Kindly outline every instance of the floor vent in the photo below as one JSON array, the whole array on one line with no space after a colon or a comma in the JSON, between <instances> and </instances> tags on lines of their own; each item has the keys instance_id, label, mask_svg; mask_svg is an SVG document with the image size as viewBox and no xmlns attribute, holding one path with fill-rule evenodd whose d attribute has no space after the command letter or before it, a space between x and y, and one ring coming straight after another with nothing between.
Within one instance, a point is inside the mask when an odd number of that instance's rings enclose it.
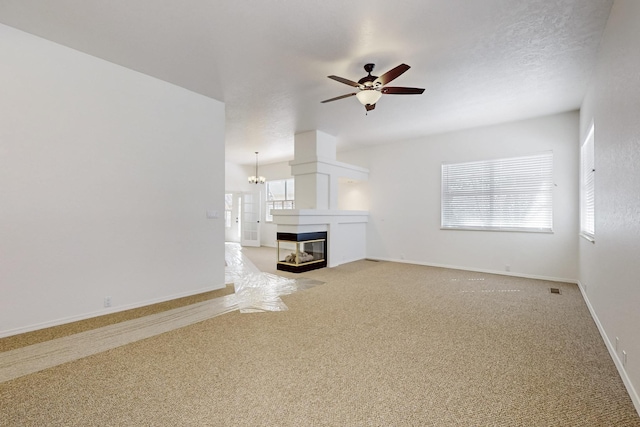
<instances>
[{"instance_id":1,"label":"floor vent","mask_svg":"<svg viewBox=\"0 0 640 427\"><path fill-rule=\"evenodd\" d=\"M553 294L561 294L561 293L559 288L550 288L550 292Z\"/></svg>"}]
</instances>

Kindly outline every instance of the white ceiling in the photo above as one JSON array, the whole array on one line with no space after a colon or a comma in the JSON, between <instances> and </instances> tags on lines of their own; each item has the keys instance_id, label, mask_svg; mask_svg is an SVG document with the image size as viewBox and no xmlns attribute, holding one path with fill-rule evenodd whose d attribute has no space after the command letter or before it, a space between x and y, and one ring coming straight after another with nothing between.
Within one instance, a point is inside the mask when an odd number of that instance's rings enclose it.
<instances>
[{"instance_id":1,"label":"white ceiling","mask_svg":"<svg viewBox=\"0 0 640 427\"><path fill-rule=\"evenodd\" d=\"M339 150L420 137L425 135L579 109L593 67L597 49L613 0L369 0L365 1L327 0L0 0L0 22L225 102L226 106L226 160L246 165L255 162L254 151L259 151L261 164L293 158L293 139L296 132L318 129L337 137ZM413 67L393 82L394 86L426 87L424 95L384 95L369 115L354 97L324 104L319 101L352 92L352 88L325 77L333 74L355 81L366 75L362 67L369 62L375 63L377 76L404 62Z\"/></svg>"}]
</instances>

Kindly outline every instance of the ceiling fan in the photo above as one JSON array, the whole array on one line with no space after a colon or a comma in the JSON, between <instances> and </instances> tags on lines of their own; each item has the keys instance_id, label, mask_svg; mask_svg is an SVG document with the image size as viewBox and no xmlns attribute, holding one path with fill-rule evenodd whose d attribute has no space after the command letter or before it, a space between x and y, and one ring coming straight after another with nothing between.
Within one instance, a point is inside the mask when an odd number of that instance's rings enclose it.
<instances>
[{"instance_id":1,"label":"ceiling fan","mask_svg":"<svg viewBox=\"0 0 640 427\"><path fill-rule=\"evenodd\" d=\"M367 63L364 68L368 75L356 82L334 75L327 76L329 78L359 89L360 91L321 101L325 103L353 96L356 96L361 104L365 106L367 112L374 109L376 103L380 98L382 94L396 94L400 95L421 94L426 90L422 88L400 87L390 87L385 85L395 79L408 70L410 66L402 64L392 69L379 77L370 75L376 65L372 63Z\"/></svg>"}]
</instances>

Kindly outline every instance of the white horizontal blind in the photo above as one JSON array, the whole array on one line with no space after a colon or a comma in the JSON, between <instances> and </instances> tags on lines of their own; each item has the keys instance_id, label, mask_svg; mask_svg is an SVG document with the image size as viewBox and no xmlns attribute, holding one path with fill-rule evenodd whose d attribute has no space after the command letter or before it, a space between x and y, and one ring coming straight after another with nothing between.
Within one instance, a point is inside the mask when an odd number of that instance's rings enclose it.
<instances>
[{"instance_id":1,"label":"white horizontal blind","mask_svg":"<svg viewBox=\"0 0 640 427\"><path fill-rule=\"evenodd\" d=\"M586 139L581 148L581 184L580 203L581 233L592 241L595 237L595 170L594 147L594 127L592 126Z\"/></svg>"},{"instance_id":2,"label":"white horizontal blind","mask_svg":"<svg viewBox=\"0 0 640 427\"><path fill-rule=\"evenodd\" d=\"M547 152L539 154L522 157L442 165L441 222L442 229L462 229L547 232L552 232L553 160L553 152Z\"/></svg>"}]
</instances>

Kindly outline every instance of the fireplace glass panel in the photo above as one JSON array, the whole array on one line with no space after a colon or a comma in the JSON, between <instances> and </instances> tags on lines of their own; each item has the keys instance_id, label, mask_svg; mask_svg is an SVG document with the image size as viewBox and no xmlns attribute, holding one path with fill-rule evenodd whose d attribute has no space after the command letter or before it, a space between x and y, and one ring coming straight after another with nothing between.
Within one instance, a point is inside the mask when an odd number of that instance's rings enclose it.
<instances>
[{"instance_id":1,"label":"fireplace glass panel","mask_svg":"<svg viewBox=\"0 0 640 427\"><path fill-rule=\"evenodd\" d=\"M278 262L280 263L297 266L304 264L325 261L325 239L317 239L319 240L314 240L298 242L278 240Z\"/></svg>"},{"instance_id":2,"label":"fireplace glass panel","mask_svg":"<svg viewBox=\"0 0 640 427\"><path fill-rule=\"evenodd\" d=\"M325 267L327 266L327 232L287 233L277 232L277 270L299 273Z\"/></svg>"}]
</instances>

